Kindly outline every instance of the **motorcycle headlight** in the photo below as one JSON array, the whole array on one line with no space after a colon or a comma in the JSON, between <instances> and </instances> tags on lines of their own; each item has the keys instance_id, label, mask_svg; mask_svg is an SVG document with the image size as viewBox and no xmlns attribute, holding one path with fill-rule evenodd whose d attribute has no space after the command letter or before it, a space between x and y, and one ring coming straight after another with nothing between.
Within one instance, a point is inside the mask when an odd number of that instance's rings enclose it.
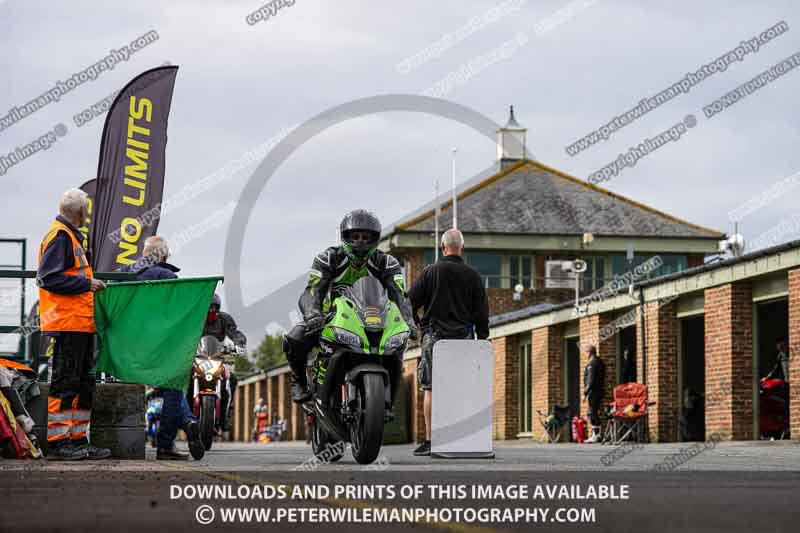
<instances>
[{"instance_id":1,"label":"motorcycle headlight","mask_svg":"<svg viewBox=\"0 0 800 533\"><path fill-rule=\"evenodd\" d=\"M396 334L388 338L384 346L384 352L392 352L398 349L403 346L406 342L409 335L406 331L402 333Z\"/></svg>"},{"instance_id":2,"label":"motorcycle headlight","mask_svg":"<svg viewBox=\"0 0 800 533\"><path fill-rule=\"evenodd\" d=\"M205 374L205 379L208 383L209 382L213 380L213 375L209 373Z\"/></svg>"},{"instance_id":3,"label":"motorcycle headlight","mask_svg":"<svg viewBox=\"0 0 800 533\"><path fill-rule=\"evenodd\" d=\"M362 349L362 343L360 337L354 333L340 328L332 328L334 331L338 342L345 345L349 346L355 349Z\"/></svg>"}]
</instances>

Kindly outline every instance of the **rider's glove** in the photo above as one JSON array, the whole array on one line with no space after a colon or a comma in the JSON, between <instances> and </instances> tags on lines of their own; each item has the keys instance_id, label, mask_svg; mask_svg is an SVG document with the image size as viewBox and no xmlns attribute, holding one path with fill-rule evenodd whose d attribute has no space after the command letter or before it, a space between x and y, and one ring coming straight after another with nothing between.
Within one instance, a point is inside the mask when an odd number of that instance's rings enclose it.
<instances>
[{"instance_id":1,"label":"rider's glove","mask_svg":"<svg viewBox=\"0 0 800 533\"><path fill-rule=\"evenodd\" d=\"M409 331L410 329L409 335L410 339L415 340L419 339L419 332L417 327L413 323L409 325Z\"/></svg>"},{"instance_id":2,"label":"rider's glove","mask_svg":"<svg viewBox=\"0 0 800 533\"><path fill-rule=\"evenodd\" d=\"M322 330L325 324L325 318L320 314L314 314L306 317L305 320L306 329L307 333L315 333Z\"/></svg>"}]
</instances>

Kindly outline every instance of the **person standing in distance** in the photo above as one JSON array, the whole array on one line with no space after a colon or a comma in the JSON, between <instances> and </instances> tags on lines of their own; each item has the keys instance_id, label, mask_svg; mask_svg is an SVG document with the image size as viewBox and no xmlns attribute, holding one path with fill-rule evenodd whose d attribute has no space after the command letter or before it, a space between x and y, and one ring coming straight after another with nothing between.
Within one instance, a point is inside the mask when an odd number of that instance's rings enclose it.
<instances>
[{"instance_id":1,"label":"person standing in distance","mask_svg":"<svg viewBox=\"0 0 800 533\"><path fill-rule=\"evenodd\" d=\"M589 443L596 443L601 441L601 424L599 414L604 396L605 388L605 364L598 356L596 347L591 345L587 348L588 360L584 373L584 397L588 403L588 415L590 423L592 427L592 437L585 442Z\"/></svg>"}]
</instances>

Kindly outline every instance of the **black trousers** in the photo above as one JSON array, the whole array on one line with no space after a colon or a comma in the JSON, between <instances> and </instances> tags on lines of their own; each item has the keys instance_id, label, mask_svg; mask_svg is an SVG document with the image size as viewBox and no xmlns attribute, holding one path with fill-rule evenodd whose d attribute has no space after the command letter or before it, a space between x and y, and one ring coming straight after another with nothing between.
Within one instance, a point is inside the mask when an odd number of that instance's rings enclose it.
<instances>
[{"instance_id":1,"label":"black trousers","mask_svg":"<svg viewBox=\"0 0 800 533\"><path fill-rule=\"evenodd\" d=\"M319 343L319 332L308 336L305 323L298 323L289 332L284 335L283 346L284 351L295 379L303 385L307 384L306 368L309 354Z\"/></svg>"},{"instance_id":2,"label":"black trousers","mask_svg":"<svg viewBox=\"0 0 800 533\"><path fill-rule=\"evenodd\" d=\"M51 447L69 443L79 445L88 443L87 434L88 425L90 421L95 391L95 377L92 371L94 366L94 334L65 332L49 337L48 352L51 358L52 369L48 399L48 443Z\"/></svg>"},{"instance_id":3,"label":"black trousers","mask_svg":"<svg viewBox=\"0 0 800 533\"><path fill-rule=\"evenodd\" d=\"M598 428L601 424L599 414L602 404L602 399L595 399L589 398L588 403L588 417L591 425Z\"/></svg>"}]
</instances>

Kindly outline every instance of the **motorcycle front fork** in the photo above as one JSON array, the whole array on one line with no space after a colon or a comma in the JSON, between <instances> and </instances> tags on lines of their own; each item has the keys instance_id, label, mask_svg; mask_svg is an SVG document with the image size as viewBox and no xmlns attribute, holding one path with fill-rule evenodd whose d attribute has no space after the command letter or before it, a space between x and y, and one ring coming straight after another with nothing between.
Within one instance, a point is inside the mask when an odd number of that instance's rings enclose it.
<instances>
[{"instance_id":1,"label":"motorcycle front fork","mask_svg":"<svg viewBox=\"0 0 800 533\"><path fill-rule=\"evenodd\" d=\"M193 380L193 401L194 403L193 410L196 417L200 417L200 404L199 381L196 377ZM217 380L215 391L216 397L215 414L216 420L221 420L221 381L223 380Z\"/></svg>"},{"instance_id":2,"label":"motorcycle front fork","mask_svg":"<svg viewBox=\"0 0 800 533\"><path fill-rule=\"evenodd\" d=\"M199 381L195 376L193 379L193 394L192 398L193 400L193 404L192 409L195 417L199 418L200 413L199 412L200 408L199 385Z\"/></svg>"},{"instance_id":3,"label":"motorcycle front fork","mask_svg":"<svg viewBox=\"0 0 800 533\"><path fill-rule=\"evenodd\" d=\"M340 412L342 419L348 422L355 420L358 414L358 407L357 403L358 393L358 388L357 383L352 383L341 384L341 408ZM395 417L391 407L391 397L389 389L385 388L385 403L384 424L393 421Z\"/></svg>"}]
</instances>

